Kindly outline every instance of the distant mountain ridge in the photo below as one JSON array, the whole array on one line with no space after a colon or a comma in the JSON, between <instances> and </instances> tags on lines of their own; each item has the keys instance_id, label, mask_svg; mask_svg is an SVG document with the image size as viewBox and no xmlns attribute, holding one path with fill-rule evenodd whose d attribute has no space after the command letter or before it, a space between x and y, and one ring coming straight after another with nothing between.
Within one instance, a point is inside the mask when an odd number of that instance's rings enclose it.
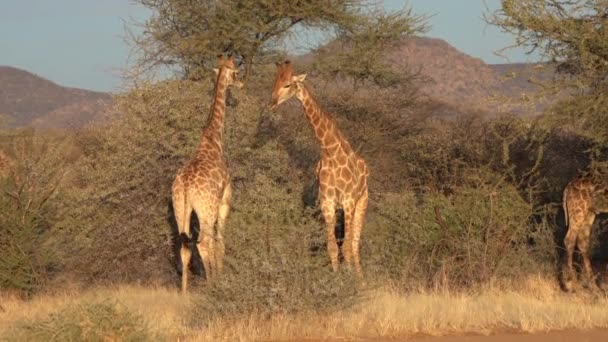
<instances>
[{"instance_id":1,"label":"distant mountain ridge","mask_svg":"<svg viewBox=\"0 0 608 342\"><path fill-rule=\"evenodd\" d=\"M535 92L535 86L527 80L531 77L547 81L553 74L554 69L546 64L510 64L488 65L478 58L472 57L460 51L441 39L416 37L404 39L402 46L386 54L395 68L406 67L416 69L431 82L421 84L421 92L433 100L444 102L459 112L477 110L493 115L501 113L510 113L532 115L539 113L551 101L540 103L533 101L520 101ZM112 103L111 94L62 86L24 70L6 66L0 66L0 124L8 117L9 127L31 126L44 129L48 128L77 129L99 120ZM313 57L311 53L299 56L294 56L294 60L304 65L309 64Z\"/></svg>"},{"instance_id":2,"label":"distant mountain ridge","mask_svg":"<svg viewBox=\"0 0 608 342\"><path fill-rule=\"evenodd\" d=\"M509 112L519 114L525 113L533 115L545 108L546 103L520 101L537 91L536 86L528 81L529 77L546 81L552 77L554 70L551 66L543 63L487 64L478 58L467 55L441 39L416 37L406 39L400 47L391 53L390 59L395 65L412 68L431 80L422 86L422 92L432 98L460 107L477 109L496 114Z\"/></svg>"},{"instance_id":3,"label":"distant mountain ridge","mask_svg":"<svg viewBox=\"0 0 608 342\"><path fill-rule=\"evenodd\" d=\"M40 128L80 128L92 121L112 102L110 94L106 93L75 88L63 87L27 71L8 66L0 66L0 113L8 122L9 127L32 126Z\"/></svg>"}]
</instances>

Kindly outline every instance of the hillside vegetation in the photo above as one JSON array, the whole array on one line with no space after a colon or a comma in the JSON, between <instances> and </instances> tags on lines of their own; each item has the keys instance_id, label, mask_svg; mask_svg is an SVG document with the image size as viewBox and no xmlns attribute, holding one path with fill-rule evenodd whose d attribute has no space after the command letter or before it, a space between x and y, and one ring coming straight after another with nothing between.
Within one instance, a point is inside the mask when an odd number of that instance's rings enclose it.
<instances>
[{"instance_id":1,"label":"hillside vegetation","mask_svg":"<svg viewBox=\"0 0 608 342\"><path fill-rule=\"evenodd\" d=\"M64 129L75 129L80 128L98 119L111 103L111 98L110 94L81 89L64 87L24 70L6 66L0 66L0 127L6 124L10 127L16 127L31 126L43 129L55 128Z\"/></svg>"}]
</instances>

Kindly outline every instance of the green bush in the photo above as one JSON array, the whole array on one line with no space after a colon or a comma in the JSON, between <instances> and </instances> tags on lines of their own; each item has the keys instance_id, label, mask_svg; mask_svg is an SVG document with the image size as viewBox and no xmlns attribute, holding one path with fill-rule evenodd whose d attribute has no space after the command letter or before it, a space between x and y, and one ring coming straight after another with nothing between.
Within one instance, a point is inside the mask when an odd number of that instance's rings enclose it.
<instances>
[{"instance_id":1,"label":"green bush","mask_svg":"<svg viewBox=\"0 0 608 342\"><path fill-rule=\"evenodd\" d=\"M326 239L325 230L321 223L306 211L300 198L302 190L302 183L287 181L289 157L276 143L269 142L252 152L247 167L240 167L240 175L248 180L246 184L240 182L235 188L234 204L225 236L226 248L226 269L223 275L200 289L200 293L194 303L192 316L195 323L206 322L219 316L234 315L255 312L262 315L300 311L321 311L351 305L359 293L356 277L350 272L333 273L329 264L329 258L325 252ZM264 172L256 171L256 165L266 165Z\"/></svg>"},{"instance_id":2,"label":"green bush","mask_svg":"<svg viewBox=\"0 0 608 342\"><path fill-rule=\"evenodd\" d=\"M146 322L140 316L129 311L117 303L107 302L96 302L71 304L55 312L44 318L35 318L19 322L1 339L8 341L62 341L134 341L141 341L162 340L162 338L151 333Z\"/></svg>"},{"instance_id":3,"label":"green bush","mask_svg":"<svg viewBox=\"0 0 608 342\"><path fill-rule=\"evenodd\" d=\"M58 198L62 196L62 187L73 152L73 146L69 140L49 134L43 135L28 130L18 130L11 132L0 132L0 148L10 161L10 166L4 175L0 177L0 288L20 291L24 294L30 294L41 287L54 263L52 250L46 246L53 222L58 219L61 212Z\"/></svg>"},{"instance_id":4,"label":"green bush","mask_svg":"<svg viewBox=\"0 0 608 342\"><path fill-rule=\"evenodd\" d=\"M125 282L152 281L158 283L171 282L174 278L173 233L171 229L172 217L170 198L170 187L177 169L192 155L197 145L200 128L204 124L209 102L209 85L184 81L170 81L153 85L144 85L131 92L116 98L116 118L107 125L93 129L79 136L84 155L76 166L75 187L66 203L71 214L60 223L61 235L58 239L68 248L63 258L67 271L86 281L103 282Z\"/></svg>"},{"instance_id":5,"label":"green bush","mask_svg":"<svg viewBox=\"0 0 608 342\"><path fill-rule=\"evenodd\" d=\"M373 222L368 225L364 233L365 255L377 277L386 279L405 287L419 285L448 288L461 288L487 284L497 280L512 278L532 272L546 271L554 259L556 251L551 227L544 222L535 225L531 219L535 213L533 206L522 199L516 188L508 183L498 174L477 169L469 169L465 178L467 184L456 187L451 195L429 194L420 199L413 193L386 194L378 203Z\"/></svg>"},{"instance_id":6,"label":"green bush","mask_svg":"<svg viewBox=\"0 0 608 342\"><path fill-rule=\"evenodd\" d=\"M552 225L563 187L579 166L587 166L592 158L580 152L582 147L594 145L581 137L520 118L484 118L478 115L441 116L445 109L427 104L414 111L408 107L417 103L413 94L404 100L387 90L371 89L369 94L360 88L354 93L319 92L319 102L333 114L343 131L370 166L370 206L362 238L362 263L372 288L387 281L404 286L474 286L553 267L557 248ZM204 286L191 282L198 298L192 310L199 319L254 311L266 313L329 309L352 303L361 294L349 272L331 273L325 248L326 232L314 204L313 169L320 151L300 105L293 99L273 114L265 112L264 89L271 85L252 79L247 88L229 95L224 134L225 153L232 177L233 201L224 236L227 250L225 275ZM210 84L176 80L143 85L116 98L118 115L108 124L77 135L83 153L72 173L70 191L61 197L62 219L54 223L52 246L60 255L63 271L87 282L127 282L177 285L175 224L171 209L170 185L177 170L192 156L209 111L211 88ZM376 107L370 96L388 99ZM567 160L576 155L576 163Z\"/></svg>"}]
</instances>

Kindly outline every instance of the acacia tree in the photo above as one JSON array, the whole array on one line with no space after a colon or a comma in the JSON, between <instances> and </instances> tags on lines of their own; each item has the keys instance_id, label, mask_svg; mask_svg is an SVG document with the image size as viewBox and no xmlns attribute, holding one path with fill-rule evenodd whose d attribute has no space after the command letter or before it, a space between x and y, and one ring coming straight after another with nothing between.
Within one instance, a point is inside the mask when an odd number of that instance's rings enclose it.
<instances>
[{"instance_id":1,"label":"acacia tree","mask_svg":"<svg viewBox=\"0 0 608 342\"><path fill-rule=\"evenodd\" d=\"M546 89L557 91L566 89L573 92L574 96L554 107L555 118L574 126L582 133L599 141L603 144L608 140L608 98L606 94L608 87L608 0L503 0L501 8L488 17L487 21L516 36L516 46L527 48L528 53L537 52L556 65L557 77Z\"/></svg>"},{"instance_id":2,"label":"acacia tree","mask_svg":"<svg viewBox=\"0 0 608 342\"><path fill-rule=\"evenodd\" d=\"M135 44L141 51L137 70L142 71L158 66L175 67L185 78L196 79L209 73L201 71L209 68L218 53L233 53L245 67L245 78L261 57L281 52L281 43L299 29L317 29L330 36L356 41L358 37L364 37L380 27L386 30L382 35L374 34L377 39L368 41L365 49L358 54L358 60L377 62L376 56L368 53L383 49L389 41L424 30L424 19L404 10L388 14L380 10L383 2L360 0L335 0L327 1L305 0L259 0L251 1L229 0L134 0L152 10L153 16L144 23L142 33L132 36Z\"/></svg>"}]
</instances>

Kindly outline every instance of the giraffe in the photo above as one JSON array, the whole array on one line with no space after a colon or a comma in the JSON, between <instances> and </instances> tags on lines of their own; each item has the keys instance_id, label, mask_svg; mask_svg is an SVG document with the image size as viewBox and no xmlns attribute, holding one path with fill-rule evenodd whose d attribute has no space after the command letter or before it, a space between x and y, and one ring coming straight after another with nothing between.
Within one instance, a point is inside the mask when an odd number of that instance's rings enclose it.
<instances>
[{"instance_id":1,"label":"giraffe","mask_svg":"<svg viewBox=\"0 0 608 342\"><path fill-rule=\"evenodd\" d=\"M575 178L570 181L565 188L563 194L563 206L566 222L568 229L564 242L567 253L567 258L566 262L567 272L564 282L565 289L569 291L572 289L572 279L574 274L573 263L573 255L576 244L583 258L585 278L589 285L593 284L593 279L591 263L589 257L589 244L591 231L596 215L608 212L608 182L605 177L599 174L586 174Z\"/></svg>"},{"instance_id":2,"label":"giraffe","mask_svg":"<svg viewBox=\"0 0 608 342\"><path fill-rule=\"evenodd\" d=\"M336 223L336 210L341 208L344 212L345 228L345 238L342 247L344 257L347 267L351 268L354 260L355 269L358 275L362 277L359 252L360 237L368 203L368 186L367 181L369 174L366 162L354 152L349 143L339 129L335 120L321 109L304 83L306 74L294 75L290 61L282 63L277 63L277 72L269 109L274 110L282 103L295 96L302 104L307 118L321 147L321 156L315 168L315 173L319 183L319 201L326 226L327 238L327 248L333 271L338 271L338 261L339 249L334 231Z\"/></svg>"},{"instance_id":3,"label":"giraffe","mask_svg":"<svg viewBox=\"0 0 608 342\"><path fill-rule=\"evenodd\" d=\"M192 210L196 213L199 223L200 231L196 245L203 262L206 274L208 280L223 269L223 258L225 249L222 235L229 210L232 193L229 173L224 159L222 146L226 93L229 86L240 88L244 85L237 78L237 72L232 55L225 59L221 54L218 58L218 65L214 70L217 76L215 86L214 97L207 125L202 129L200 141L194 157L178 171L172 186L172 201L181 241L180 257L182 264L182 293L187 290L187 274L192 252L189 243L191 238L190 221Z\"/></svg>"}]
</instances>

